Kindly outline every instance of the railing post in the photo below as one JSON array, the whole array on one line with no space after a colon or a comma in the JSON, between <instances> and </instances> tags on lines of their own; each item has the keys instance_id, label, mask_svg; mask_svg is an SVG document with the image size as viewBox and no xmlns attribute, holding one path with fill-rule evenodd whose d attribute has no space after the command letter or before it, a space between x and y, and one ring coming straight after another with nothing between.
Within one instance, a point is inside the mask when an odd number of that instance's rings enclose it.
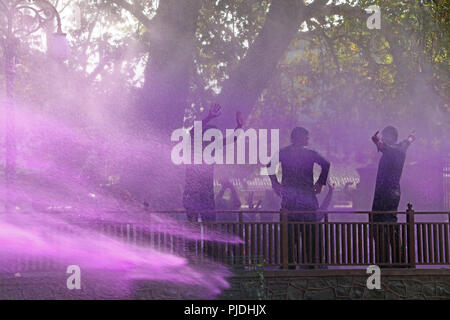
<instances>
[{"instance_id":1,"label":"railing post","mask_svg":"<svg viewBox=\"0 0 450 320\"><path fill-rule=\"evenodd\" d=\"M282 210L280 214L281 214L281 255L282 269L288 269L288 240L289 242L288 235L288 212L284 210Z\"/></svg>"},{"instance_id":2,"label":"railing post","mask_svg":"<svg viewBox=\"0 0 450 320\"><path fill-rule=\"evenodd\" d=\"M409 263L411 268L415 268L416 266L416 253L415 234L415 230L414 211L410 202L409 204L408 202L406 214L407 213L406 217L408 226L408 249Z\"/></svg>"},{"instance_id":3,"label":"railing post","mask_svg":"<svg viewBox=\"0 0 450 320\"><path fill-rule=\"evenodd\" d=\"M246 258L247 252L245 252L246 245L245 240L244 229L243 212L239 212L238 220L239 222L238 227L239 225L239 231L240 239L245 242L240 244L239 245L240 249L239 256L240 256L238 262L239 264L241 260L242 261L242 265L245 265L247 259Z\"/></svg>"}]
</instances>

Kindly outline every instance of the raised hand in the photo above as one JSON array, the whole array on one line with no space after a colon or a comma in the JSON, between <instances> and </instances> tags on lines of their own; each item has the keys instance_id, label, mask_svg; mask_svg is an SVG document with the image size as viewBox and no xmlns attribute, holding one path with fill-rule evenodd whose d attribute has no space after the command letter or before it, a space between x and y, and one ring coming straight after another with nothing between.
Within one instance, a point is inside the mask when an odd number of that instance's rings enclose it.
<instances>
[{"instance_id":1,"label":"raised hand","mask_svg":"<svg viewBox=\"0 0 450 320\"><path fill-rule=\"evenodd\" d=\"M378 144L378 143L380 140L379 135L379 131L377 131L372 138L371 138L374 143L377 144Z\"/></svg>"},{"instance_id":2,"label":"raised hand","mask_svg":"<svg viewBox=\"0 0 450 320\"><path fill-rule=\"evenodd\" d=\"M237 128L242 128L244 123L242 115L243 114L239 111L237 111L236 114L236 118Z\"/></svg>"},{"instance_id":3,"label":"raised hand","mask_svg":"<svg viewBox=\"0 0 450 320\"><path fill-rule=\"evenodd\" d=\"M415 131L411 131L409 135L408 136L408 141L411 143L415 141L416 140Z\"/></svg>"},{"instance_id":4,"label":"raised hand","mask_svg":"<svg viewBox=\"0 0 450 320\"><path fill-rule=\"evenodd\" d=\"M213 118L217 117L221 115L221 106L218 104L213 104L210 108L208 117Z\"/></svg>"}]
</instances>

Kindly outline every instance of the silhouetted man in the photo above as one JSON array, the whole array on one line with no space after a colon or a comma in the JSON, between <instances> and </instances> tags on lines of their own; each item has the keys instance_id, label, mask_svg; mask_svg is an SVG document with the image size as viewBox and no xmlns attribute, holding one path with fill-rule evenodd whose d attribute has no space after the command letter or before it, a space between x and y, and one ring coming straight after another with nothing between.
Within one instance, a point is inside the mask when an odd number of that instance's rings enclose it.
<instances>
[{"instance_id":1,"label":"silhouetted man","mask_svg":"<svg viewBox=\"0 0 450 320\"><path fill-rule=\"evenodd\" d=\"M216 216L213 210L215 210L214 187L214 165L210 164L192 164L187 166L186 171L185 187L183 197L183 205L186 210L188 220L192 222L197 222L199 214L203 222L213 222L216 220ZM207 124L213 119L221 115L221 106L217 104L210 107L208 116L202 120L203 135L208 129L216 128L217 127ZM243 120L239 111L236 116L237 125L236 129L241 128L243 124ZM202 153L207 144L203 141ZM193 128L190 133L193 140L194 138ZM224 143L225 145L226 139L225 138Z\"/></svg>"},{"instance_id":2,"label":"silhouetted man","mask_svg":"<svg viewBox=\"0 0 450 320\"><path fill-rule=\"evenodd\" d=\"M381 140L377 131L372 138L372 140L382 154L379 163L377 175L374 199L372 207L372 211L397 211L400 200L401 193L400 188L400 181L406 156L406 152L410 144L416 139L412 132L407 139L397 143L398 135L398 130L390 125L383 129ZM397 262L405 263L404 250L404 246L400 244L399 229L397 225L379 225L372 228L372 235L375 239L376 262L382 264L390 264L390 258L389 249L396 252L396 256L392 255L393 262ZM371 215L371 222L382 222L393 223L397 222L397 216L392 212L387 214L375 214Z\"/></svg>"},{"instance_id":3,"label":"silhouetted man","mask_svg":"<svg viewBox=\"0 0 450 320\"><path fill-rule=\"evenodd\" d=\"M281 196L282 200L282 210L295 211L316 211L319 207L316 194L320 193L324 185L326 185L330 166L329 162L315 151L306 148L309 142L309 132L305 129L301 127L295 127L291 134L291 145L280 150L279 156L282 172L282 180L280 185L275 175L270 176L273 188L277 194ZM306 264L310 264L310 268L313 268L312 264L316 264L319 262L316 258L316 228L312 225L301 225L300 231L306 241L302 241L303 246L303 250L306 254ZM288 221L297 222L314 222L318 221L315 213L290 213L288 216ZM288 255L289 263L294 263L292 242L291 237L294 236L294 243L298 245L298 233L295 225L292 236L290 227L288 235L289 240ZM313 170L315 162L321 167L321 173L318 180L314 185ZM319 248L321 242L319 238Z\"/></svg>"}]
</instances>

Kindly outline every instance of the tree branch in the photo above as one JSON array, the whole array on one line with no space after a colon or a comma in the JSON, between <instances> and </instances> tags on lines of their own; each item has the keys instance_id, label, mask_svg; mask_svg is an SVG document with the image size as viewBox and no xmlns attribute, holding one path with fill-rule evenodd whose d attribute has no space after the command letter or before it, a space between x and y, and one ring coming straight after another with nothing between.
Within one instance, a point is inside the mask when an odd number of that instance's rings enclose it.
<instances>
[{"instance_id":1,"label":"tree branch","mask_svg":"<svg viewBox=\"0 0 450 320\"><path fill-rule=\"evenodd\" d=\"M346 4L340 4L342 5L326 6L322 7L318 12L318 14L327 16L340 15L346 17L351 17L361 19L365 19L369 18L365 10L358 7L353 6Z\"/></svg>"},{"instance_id":2,"label":"tree branch","mask_svg":"<svg viewBox=\"0 0 450 320\"><path fill-rule=\"evenodd\" d=\"M307 6L305 6L309 12L313 13L313 12L318 10L322 10L322 8L326 6L328 2L328 0L315 0L314 2ZM301 1L302 3L304 2L302 1Z\"/></svg>"},{"instance_id":3,"label":"tree branch","mask_svg":"<svg viewBox=\"0 0 450 320\"><path fill-rule=\"evenodd\" d=\"M125 0L112 0L112 2L119 6L128 11L141 23L148 29L152 28L151 27L151 19L150 19L144 14L143 13L143 8L131 4Z\"/></svg>"},{"instance_id":4,"label":"tree branch","mask_svg":"<svg viewBox=\"0 0 450 320\"><path fill-rule=\"evenodd\" d=\"M297 32L307 13L303 1L299 0L272 0L265 22L258 36L248 50L246 55L241 61L238 67L231 72L229 78L223 83L222 90L217 99L218 101L226 111L218 121L221 127L226 127L233 124L236 111L241 110L246 117L262 92L266 87L267 83L272 77L278 63L288 47Z\"/></svg>"}]
</instances>

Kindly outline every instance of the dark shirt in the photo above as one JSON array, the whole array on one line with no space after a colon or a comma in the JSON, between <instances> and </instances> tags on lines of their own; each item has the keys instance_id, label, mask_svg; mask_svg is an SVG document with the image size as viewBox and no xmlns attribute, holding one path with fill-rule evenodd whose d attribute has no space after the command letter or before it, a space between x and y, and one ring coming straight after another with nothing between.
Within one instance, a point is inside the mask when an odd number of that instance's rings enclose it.
<instances>
[{"instance_id":1,"label":"dark shirt","mask_svg":"<svg viewBox=\"0 0 450 320\"><path fill-rule=\"evenodd\" d=\"M390 145L385 143L380 147L378 148L383 154L379 162L376 183L374 200L372 208L373 211L397 211L400 198L400 181L406 156L406 151L410 144L409 140L405 140L399 143ZM394 220L394 215L382 215L386 217L379 217L382 218L392 218L388 220Z\"/></svg>"},{"instance_id":2,"label":"dark shirt","mask_svg":"<svg viewBox=\"0 0 450 320\"><path fill-rule=\"evenodd\" d=\"M318 210L318 204L314 188L314 179L313 174L314 162L321 166L322 170L319 178L317 182L325 186L327 180L330 166L329 162L315 151L299 146L291 145L280 150L279 159L282 170L282 207L291 210Z\"/></svg>"},{"instance_id":3,"label":"dark shirt","mask_svg":"<svg viewBox=\"0 0 450 320\"><path fill-rule=\"evenodd\" d=\"M379 148L379 151L383 153L383 154L379 162L378 171L376 181L376 189L397 189L400 184L400 180L406 156L406 151L410 144L407 139L399 143L390 145L386 144Z\"/></svg>"},{"instance_id":4,"label":"dark shirt","mask_svg":"<svg viewBox=\"0 0 450 320\"><path fill-rule=\"evenodd\" d=\"M186 165L185 186L183 196L183 207L187 210L215 210L214 189L214 165L202 164L194 164L195 154L195 150L191 154L191 164ZM191 145L194 145L194 128L190 129ZM201 153L203 153L206 146L206 142L203 142ZM204 127L202 133L203 135L208 127Z\"/></svg>"},{"instance_id":5,"label":"dark shirt","mask_svg":"<svg viewBox=\"0 0 450 320\"><path fill-rule=\"evenodd\" d=\"M215 210L214 193L214 165L198 164L192 164L186 166L186 174L185 187L183 197L183 205L186 210Z\"/></svg>"},{"instance_id":6,"label":"dark shirt","mask_svg":"<svg viewBox=\"0 0 450 320\"><path fill-rule=\"evenodd\" d=\"M283 176L282 183L283 187L291 187L298 188L310 191L314 191L314 186L313 173L314 163L317 163L323 169L317 182L323 185L326 185L330 164L329 162L315 151L302 147L291 145L280 150L279 159L282 166L282 172Z\"/></svg>"}]
</instances>

